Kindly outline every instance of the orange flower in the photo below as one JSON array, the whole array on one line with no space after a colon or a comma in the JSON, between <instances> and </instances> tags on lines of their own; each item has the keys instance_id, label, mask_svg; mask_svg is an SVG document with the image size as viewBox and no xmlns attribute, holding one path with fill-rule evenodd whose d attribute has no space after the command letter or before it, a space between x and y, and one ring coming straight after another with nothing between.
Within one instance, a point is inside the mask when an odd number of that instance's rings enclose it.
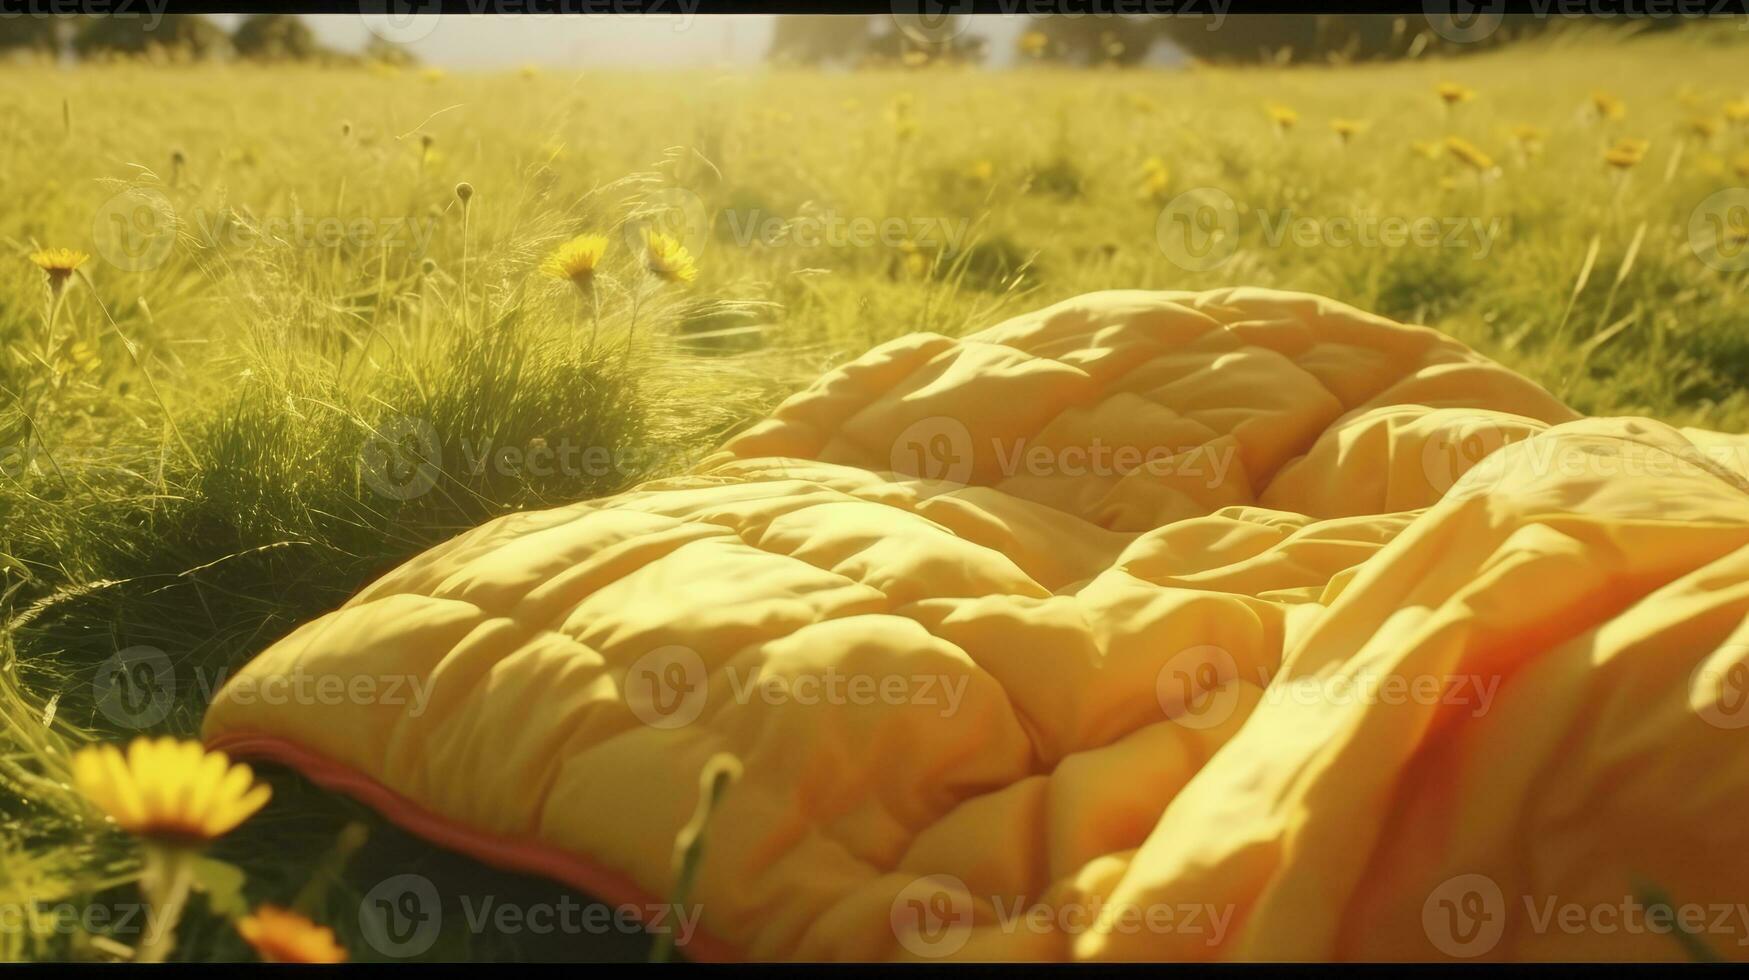
<instances>
[{"instance_id":1,"label":"orange flower","mask_svg":"<svg viewBox=\"0 0 1749 980\"><path fill-rule=\"evenodd\" d=\"M347 951L338 944L331 929L317 925L299 914L265 903L236 923L238 931L264 961L274 963L332 964L344 962L348 959Z\"/></svg>"}]
</instances>

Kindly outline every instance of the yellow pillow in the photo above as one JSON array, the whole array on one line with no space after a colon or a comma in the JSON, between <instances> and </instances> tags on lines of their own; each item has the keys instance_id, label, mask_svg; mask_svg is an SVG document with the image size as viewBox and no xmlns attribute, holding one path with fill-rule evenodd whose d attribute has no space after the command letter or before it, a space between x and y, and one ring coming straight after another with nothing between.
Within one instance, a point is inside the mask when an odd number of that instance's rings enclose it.
<instances>
[{"instance_id":1,"label":"yellow pillow","mask_svg":"<svg viewBox=\"0 0 1749 980\"><path fill-rule=\"evenodd\" d=\"M1687 958L1697 947L1741 958L1748 935L1712 913L1744 899L1749 803L1744 661L1749 655L1749 440L1637 419L1583 419L1540 388L1445 337L1308 295L1240 288L1206 293L1111 291L1077 298L959 339L923 333L887 343L822 378L688 474L605 499L497 519L419 556L259 655L214 700L204 736L232 754L284 762L443 845L663 914L674 888L674 840L697 808L701 768L721 752L743 763L709 825L689 955L723 959L1392 959ZM1660 895L1674 916L1703 910L1697 935L1658 928Z\"/></svg>"}]
</instances>

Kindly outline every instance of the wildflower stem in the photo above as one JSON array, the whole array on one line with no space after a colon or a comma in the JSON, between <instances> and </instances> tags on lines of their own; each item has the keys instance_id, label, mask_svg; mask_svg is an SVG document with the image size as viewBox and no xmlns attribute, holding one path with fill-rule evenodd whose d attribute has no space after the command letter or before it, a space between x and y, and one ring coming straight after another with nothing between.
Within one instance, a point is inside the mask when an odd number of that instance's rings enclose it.
<instances>
[{"instance_id":1,"label":"wildflower stem","mask_svg":"<svg viewBox=\"0 0 1749 980\"><path fill-rule=\"evenodd\" d=\"M626 343L622 357L622 364L629 360L642 300L647 287L647 280L640 278L638 285L634 288L631 314Z\"/></svg>"},{"instance_id":2,"label":"wildflower stem","mask_svg":"<svg viewBox=\"0 0 1749 980\"><path fill-rule=\"evenodd\" d=\"M174 947L176 928L186 904L193 881L193 866L196 853L191 848L148 841L144 846L144 868L141 879L141 887L146 897L148 912L146 933L133 958L136 963L162 963Z\"/></svg>"},{"instance_id":3,"label":"wildflower stem","mask_svg":"<svg viewBox=\"0 0 1749 980\"><path fill-rule=\"evenodd\" d=\"M464 332L468 330L470 319L470 308L471 296L468 289L469 277L469 232L471 208L464 202L462 221L461 287L462 297L462 324Z\"/></svg>"},{"instance_id":4,"label":"wildflower stem","mask_svg":"<svg viewBox=\"0 0 1749 980\"><path fill-rule=\"evenodd\" d=\"M703 859L706 833L711 819L723 795L741 776L741 763L731 755L720 754L708 760L701 774L700 798L693 816L677 835L676 880L673 903L676 910L685 910ZM649 954L649 963L664 963L670 960L674 952L674 932L670 930L658 935Z\"/></svg>"},{"instance_id":5,"label":"wildflower stem","mask_svg":"<svg viewBox=\"0 0 1749 980\"><path fill-rule=\"evenodd\" d=\"M590 353L593 354L596 348L600 322L601 304L599 290L592 284L589 290L592 302L592 315L589 348Z\"/></svg>"}]
</instances>

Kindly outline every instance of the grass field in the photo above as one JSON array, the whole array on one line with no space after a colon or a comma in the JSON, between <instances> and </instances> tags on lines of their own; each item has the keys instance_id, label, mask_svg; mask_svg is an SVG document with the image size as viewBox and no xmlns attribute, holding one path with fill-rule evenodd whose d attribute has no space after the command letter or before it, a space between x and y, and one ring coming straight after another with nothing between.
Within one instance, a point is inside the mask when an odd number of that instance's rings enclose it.
<instances>
[{"instance_id":1,"label":"grass field","mask_svg":"<svg viewBox=\"0 0 1749 980\"><path fill-rule=\"evenodd\" d=\"M1749 183L1749 33L1719 24L1647 39L1576 30L1471 59L1340 68L867 73L461 74L232 66L0 67L0 370L0 907L116 905L133 894L134 852L66 787L69 750L88 740L196 731L207 692L259 649L419 550L496 514L607 493L684 466L829 366L912 330L958 333L1087 290L1118 287L1193 289L1240 284L1307 290L1452 333L1594 414L1641 414L1719 430L1749 429L1749 256L1738 252L1748 197L1712 196ZM557 903L564 891L434 851L352 806L274 772L275 802L213 852L246 873L250 901L302 899L360 959L384 958L359 937L358 897L384 876L418 870L440 886L448 925L425 957L528 958L642 957L642 938L513 935L464 927L460 896ZM107 958L126 928L14 919L0 926L0 959ZM1173 247L1173 207L1230 200L1238 223L1210 263ZM648 221L684 236L699 264L696 282L666 284L641 275L632 241ZM558 243L586 231L610 236L594 301L538 269ZM177 958L246 957L222 910L197 897L182 927ZM141 649L172 664L171 700L121 708L101 695ZM29 254L49 246L93 253L57 304ZM1387 220L1434 222L1438 238L1391 248L1350 239L1347 229L1387 227ZM342 873L319 870L353 820L371 834ZM1604 159L1623 138L1649 141L1643 155ZM1435 90L1445 81L1474 93L1447 104ZM1294 110L1291 128L1271 117L1270 104ZM1344 141L1331 120L1359 123Z\"/></svg>"}]
</instances>

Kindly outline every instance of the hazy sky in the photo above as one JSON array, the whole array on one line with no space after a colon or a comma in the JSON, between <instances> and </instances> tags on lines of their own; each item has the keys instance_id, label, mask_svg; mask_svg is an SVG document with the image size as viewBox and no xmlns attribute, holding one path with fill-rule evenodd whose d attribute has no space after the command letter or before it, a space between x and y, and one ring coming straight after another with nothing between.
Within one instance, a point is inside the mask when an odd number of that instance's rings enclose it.
<instances>
[{"instance_id":1,"label":"hazy sky","mask_svg":"<svg viewBox=\"0 0 1749 980\"><path fill-rule=\"evenodd\" d=\"M760 61L770 41L775 17L764 15L685 16L678 14L642 16L560 15L421 16L397 23L367 22L360 15L304 15L324 43L337 49L359 51L372 35L371 27L402 41L426 63L457 69L511 67L527 63L548 66L665 66L726 64L747 65ZM1028 19L1023 16L977 17L969 32L990 38L991 65L1006 64ZM235 15L218 19L235 22Z\"/></svg>"}]
</instances>

